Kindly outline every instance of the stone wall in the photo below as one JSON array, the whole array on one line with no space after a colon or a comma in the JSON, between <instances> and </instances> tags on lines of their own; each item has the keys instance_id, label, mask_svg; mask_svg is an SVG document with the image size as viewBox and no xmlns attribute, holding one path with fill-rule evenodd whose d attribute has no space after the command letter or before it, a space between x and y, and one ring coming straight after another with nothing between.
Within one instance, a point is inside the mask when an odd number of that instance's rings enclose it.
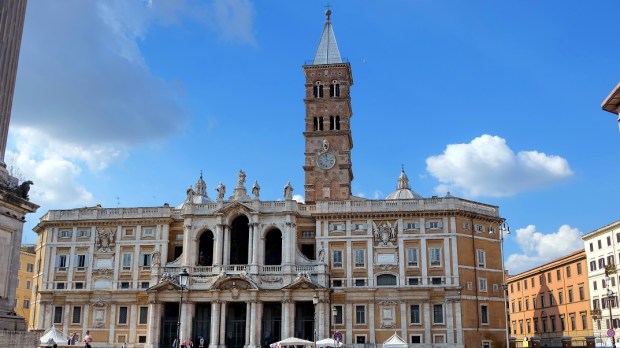
<instances>
[{"instance_id":1,"label":"stone wall","mask_svg":"<svg viewBox=\"0 0 620 348\"><path fill-rule=\"evenodd\" d=\"M39 342L39 337L43 335L43 332L33 331L30 332L26 331L14 331L2 330L0 333L0 347L15 347L32 348L36 347Z\"/></svg>"}]
</instances>

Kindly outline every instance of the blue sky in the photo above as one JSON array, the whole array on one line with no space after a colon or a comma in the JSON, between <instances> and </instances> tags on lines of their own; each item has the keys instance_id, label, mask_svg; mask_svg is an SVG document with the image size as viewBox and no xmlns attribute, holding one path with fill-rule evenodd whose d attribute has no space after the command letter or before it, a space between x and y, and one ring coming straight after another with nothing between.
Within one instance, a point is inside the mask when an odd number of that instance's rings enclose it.
<instances>
[{"instance_id":1,"label":"blue sky","mask_svg":"<svg viewBox=\"0 0 620 348\"><path fill-rule=\"evenodd\" d=\"M394 190L403 164L413 189L424 197L443 196L448 189L453 195L499 206L512 231L505 241L507 268L514 274L582 247L581 235L617 220L620 136L614 115L602 111L600 105L620 79L617 69L617 1L421 1L332 0L332 23L341 53L352 65L354 84L352 88L353 193L368 198L384 198ZM6 161L18 177L34 180L30 199L42 206L26 223L23 242L33 243L37 236L30 230L47 210L88 206L125 207L179 204L202 170L211 198L219 181L232 188L239 168L247 173L247 183L260 182L262 200L281 200L284 185L290 180L297 195L303 195L304 63L313 58L324 24L324 1L215 0L203 1L47 1L29 1L21 53Z\"/></svg>"}]
</instances>

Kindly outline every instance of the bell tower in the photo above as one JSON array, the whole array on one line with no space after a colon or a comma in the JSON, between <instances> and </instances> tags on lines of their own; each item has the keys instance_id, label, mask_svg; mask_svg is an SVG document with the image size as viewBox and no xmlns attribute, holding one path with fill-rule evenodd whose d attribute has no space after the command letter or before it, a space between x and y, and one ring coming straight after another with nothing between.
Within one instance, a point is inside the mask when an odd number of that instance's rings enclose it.
<instances>
[{"instance_id":1,"label":"bell tower","mask_svg":"<svg viewBox=\"0 0 620 348\"><path fill-rule=\"evenodd\" d=\"M303 67L305 78L305 100L306 111L304 136L305 140L305 198L306 202L330 200L346 200L351 198L351 182L353 178L351 159L351 150L353 146L350 127L350 120L352 115L350 95L350 88L353 83L350 64L342 61L330 20L331 11L327 9L324 28L320 42L313 61Z\"/></svg>"}]
</instances>

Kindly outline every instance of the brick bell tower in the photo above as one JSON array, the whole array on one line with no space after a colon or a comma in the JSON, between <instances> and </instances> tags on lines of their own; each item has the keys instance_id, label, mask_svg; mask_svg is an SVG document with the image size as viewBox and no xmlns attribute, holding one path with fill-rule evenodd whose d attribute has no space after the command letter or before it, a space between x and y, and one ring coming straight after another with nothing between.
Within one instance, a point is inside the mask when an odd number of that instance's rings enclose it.
<instances>
[{"instance_id":1,"label":"brick bell tower","mask_svg":"<svg viewBox=\"0 0 620 348\"><path fill-rule=\"evenodd\" d=\"M304 133L305 143L305 201L310 202L332 200L347 200L351 198L351 183L353 176L351 161L351 151L353 145L350 127L350 120L352 116L350 89L353 83L350 64L342 61L330 20L331 11L327 9L325 24L321 39L313 61L303 67L306 80L305 85L306 92L304 101L306 106L305 129Z\"/></svg>"}]
</instances>

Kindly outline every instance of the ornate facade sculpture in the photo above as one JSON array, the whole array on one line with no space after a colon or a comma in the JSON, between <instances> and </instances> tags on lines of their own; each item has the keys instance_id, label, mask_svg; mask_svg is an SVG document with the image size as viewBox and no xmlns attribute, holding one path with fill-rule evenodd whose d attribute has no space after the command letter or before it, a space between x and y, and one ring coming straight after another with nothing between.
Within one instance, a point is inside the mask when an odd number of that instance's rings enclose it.
<instances>
[{"instance_id":1,"label":"ornate facade sculpture","mask_svg":"<svg viewBox=\"0 0 620 348\"><path fill-rule=\"evenodd\" d=\"M218 201L222 201L224 199L226 190L225 184L224 186L222 182L220 182L216 189L217 193L218 193L217 198Z\"/></svg>"},{"instance_id":2,"label":"ornate facade sculpture","mask_svg":"<svg viewBox=\"0 0 620 348\"><path fill-rule=\"evenodd\" d=\"M291 200L292 198L292 194L294 189L293 188L290 182L290 180L284 188L284 198L287 200Z\"/></svg>"},{"instance_id":3,"label":"ornate facade sculpture","mask_svg":"<svg viewBox=\"0 0 620 348\"><path fill-rule=\"evenodd\" d=\"M260 187L257 181L255 181L253 186L252 189L253 199L258 200L259 200L260 191Z\"/></svg>"},{"instance_id":4,"label":"ornate facade sculpture","mask_svg":"<svg viewBox=\"0 0 620 348\"><path fill-rule=\"evenodd\" d=\"M97 228L97 235L95 240L95 244L99 252L107 252L111 251L114 243L115 239L116 230L112 228Z\"/></svg>"},{"instance_id":5,"label":"ornate facade sculpture","mask_svg":"<svg viewBox=\"0 0 620 348\"><path fill-rule=\"evenodd\" d=\"M393 225L386 221L378 225L373 223L373 234L375 242L378 245L387 246L396 245L396 236L397 232L396 227L397 229L396 223Z\"/></svg>"},{"instance_id":6,"label":"ornate facade sculpture","mask_svg":"<svg viewBox=\"0 0 620 348\"><path fill-rule=\"evenodd\" d=\"M238 177L237 187L239 188L243 187L246 179L246 175L243 170L239 170Z\"/></svg>"},{"instance_id":7,"label":"ornate facade sculpture","mask_svg":"<svg viewBox=\"0 0 620 348\"><path fill-rule=\"evenodd\" d=\"M160 266L161 262L161 253L158 251L160 250L155 250L151 255L151 265L154 266Z\"/></svg>"}]
</instances>

